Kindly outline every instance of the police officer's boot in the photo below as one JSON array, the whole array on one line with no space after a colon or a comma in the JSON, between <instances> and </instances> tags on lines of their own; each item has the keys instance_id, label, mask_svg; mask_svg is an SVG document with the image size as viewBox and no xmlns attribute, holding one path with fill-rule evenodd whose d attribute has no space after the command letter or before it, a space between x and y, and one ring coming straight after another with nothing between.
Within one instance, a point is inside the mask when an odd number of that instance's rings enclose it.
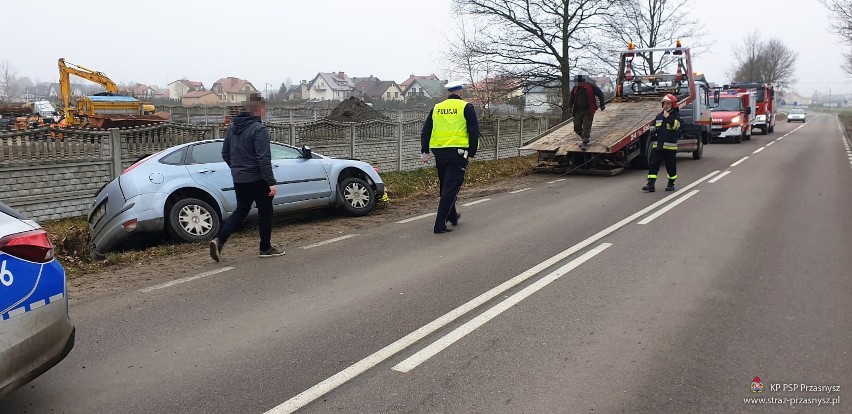
<instances>
[{"instance_id":1,"label":"police officer's boot","mask_svg":"<svg viewBox=\"0 0 852 414\"><path fill-rule=\"evenodd\" d=\"M656 179L650 178L647 179L647 184L641 188L644 191L651 192L655 192L655 183Z\"/></svg>"},{"instance_id":2,"label":"police officer's boot","mask_svg":"<svg viewBox=\"0 0 852 414\"><path fill-rule=\"evenodd\" d=\"M665 186L665 191L675 191L675 180L671 179L669 179L666 188Z\"/></svg>"}]
</instances>

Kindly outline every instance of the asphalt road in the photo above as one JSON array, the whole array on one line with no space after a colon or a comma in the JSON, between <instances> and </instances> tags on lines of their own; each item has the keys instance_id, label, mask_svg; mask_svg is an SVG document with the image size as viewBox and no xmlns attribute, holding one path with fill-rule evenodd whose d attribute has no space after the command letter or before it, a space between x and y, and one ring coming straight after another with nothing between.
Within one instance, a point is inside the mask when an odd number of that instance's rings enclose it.
<instances>
[{"instance_id":1,"label":"asphalt road","mask_svg":"<svg viewBox=\"0 0 852 414\"><path fill-rule=\"evenodd\" d=\"M678 191L647 194L640 191L645 172L631 170L614 177L564 176L532 188L464 201L462 222L454 233L432 234L432 216L403 223L390 222L327 244L292 246L284 258L231 260L207 265L173 284L149 285L80 301L71 307L79 341L66 361L0 402L1 413L251 413L318 412L375 413L657 413L852 412L852 154L834 116L811 114L808 124L779 123L775 133L738 144L708 145L701 161L680 154ZM760 377L766 389L759 394L751 391L753 377ZM758 406L745 400L751 397L772 399ZM792 385L831 386L802 391Z\"/></svg>"}]
</instances>

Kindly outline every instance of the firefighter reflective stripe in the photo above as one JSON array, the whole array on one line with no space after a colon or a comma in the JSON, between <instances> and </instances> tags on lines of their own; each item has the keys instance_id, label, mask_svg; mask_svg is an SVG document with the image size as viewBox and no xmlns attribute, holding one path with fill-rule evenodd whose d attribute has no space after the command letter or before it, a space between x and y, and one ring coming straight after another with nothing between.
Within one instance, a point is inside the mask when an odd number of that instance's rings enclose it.
<instances>
[{"instance_id":1,"label":"firefighter reflective stripe","mask_svg":"<svg viewBox=\"0 0 852 414\"><path fill-rule=\"evenodd\" d=\"M680 124L678 120L676 118L672 124L667 124L666 127L667 130L677 130L680 128ZM657 128L662 127L663 120L661 119L657 119L655 125Z\"/></svg>"},{"instance_id":2,"label":"firefighter reflective stripe","mask_svg":"<svg viewBox=\"0 0 852 414\"><path fill-rule=\"evenodd\" d=\"M464 114L464 109L467 104L466 101L459 99L448 99L434 106L432 115L433 125L431 134L429 148L445 148L449 147L464 148L469 148L469 139L467 129L467 124Z\"/></svg>"},{"instance_id":3,"label":"firefighter reflective stripe","mask_svg":"<svg viewBox=\"0 0 852 414\"><path fill-rule=\"evenodd\" d=\"M673 175L675 176L668 176L668 179L673 181L677 179L677 175Z\"/></svg>"},{"instance_id":4,"label":"firefighter reflective stripe","mask_svg":"<svg viewBox=\"0 0 852 414\"><path fill-rule=\"evenodd\" d=\"M649 174L648 177L650 179L657 179L657 175L655 174Z\"/></svg>"},{"instance_id":5,"label":"firefighter reflective stripe","mask_svg":"<svg viewBox=\"0 0 852 414\"><path fill-rule=\"evenodd\" d=\"M675 143L666 142L664 143L663 144L662 149L667 150L677 150L677 144ZM651 148L655 149L658 148L657 142L652 142Z\"/></svg>"}]
</instances>

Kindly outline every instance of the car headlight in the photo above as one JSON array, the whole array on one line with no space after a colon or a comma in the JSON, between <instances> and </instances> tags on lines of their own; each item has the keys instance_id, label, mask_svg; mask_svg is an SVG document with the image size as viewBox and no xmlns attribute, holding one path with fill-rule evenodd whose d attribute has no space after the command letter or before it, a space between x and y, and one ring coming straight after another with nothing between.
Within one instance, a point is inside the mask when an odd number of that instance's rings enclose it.
<instances>
[{"instance_id":1,"label":"car headlight","mask_svg":"<svg viewBox=\"0 0 852 414\"><path fill-rule=\"evenodd\" d=\"M757 115L756 120L758 122L764 122L766 120L766 116L764 115Z\"/></svg>"},{"instance_id":2,"label":"car headlight","mask_svg":"<svg viewBox=\"0 0 852 414\"><path fill-rule=\"evenodd\" d=\"M732 124L739 124L740 122L740 118L741 117L737 116L733 118L732 118L730 122Z\"/></svg>"}]
</instances>

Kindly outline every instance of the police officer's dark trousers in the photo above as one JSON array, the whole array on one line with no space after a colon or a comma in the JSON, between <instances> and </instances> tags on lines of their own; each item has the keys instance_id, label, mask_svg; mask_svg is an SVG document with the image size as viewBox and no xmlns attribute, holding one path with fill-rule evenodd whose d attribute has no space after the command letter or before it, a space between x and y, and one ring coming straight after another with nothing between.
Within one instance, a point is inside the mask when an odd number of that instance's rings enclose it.
<instances>
[{"instance_id":1,"label":"police officer's dark trousers","mask_svg":"<svg viewBox=\"0 0 852 414\"><path fill-rule=\"evenodd\" d=\"M440 188L440 199L434 229L436 231L441 231L445 230L447 221L453 222L456 221L458 216L455 205L458 194L463 183L468 161L464 156L460 154L458 148L437 148L432 150L434 155L439 178Z\"/></svg>"},{"instance_id":2,"label":"police officer's dark trousers","mask_svg":"<svg viewBox=\"0 0 852 414\"><path fill-rule=\"evenodd\" d=\"M651 155L649 161L649 166L648 179L656 179L660 168L661 162L664 161L668 177L670 181L674 181L677 177L676 157L677 151L671 150L653 148L651 151Z\"/></svg>"}]
</instances>

